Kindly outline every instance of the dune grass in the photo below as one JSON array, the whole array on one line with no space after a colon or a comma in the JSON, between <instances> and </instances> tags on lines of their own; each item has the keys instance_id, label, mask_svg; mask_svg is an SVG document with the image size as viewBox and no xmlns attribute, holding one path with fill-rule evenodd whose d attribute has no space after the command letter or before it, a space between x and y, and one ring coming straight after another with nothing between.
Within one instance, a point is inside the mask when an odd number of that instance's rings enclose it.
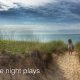
<instances>
[{"instance_id":1,"label":"dune grass","mask_svg":"<svg viewBox=\"0 0 80 80\"><path fill-rule=\"evenodd\" d=\"M78 53L79 59L80 62L80 42L78 42L75 44L75 48Z\"/></svg>"},{"instance_id":2,"label":"dune grass","mask_svg":"<svg viewBox=\"0 0 80 80\"><path fill-rule=\"evenodd\" d=\"M76 43L75 47L78 52L80 53L80 42Z\"/></svg>"},{"instance_id":3,"label":"dune grass","mask_svg":"<svg viewBox=\"0 0 80 80\"><path fill-rule=\"evenodd\" d=\"M67 50L66 44L65 43L61 41L57 41L45 42L46 43L40 42L34 42L30 41L32 42L24 41L10 41L4 40L0 40L0 52L4 50L9 51L13 53L29 53L33 50L36 49L42 52L49 53L62 53Z\"/></svg>"}]
</instances>

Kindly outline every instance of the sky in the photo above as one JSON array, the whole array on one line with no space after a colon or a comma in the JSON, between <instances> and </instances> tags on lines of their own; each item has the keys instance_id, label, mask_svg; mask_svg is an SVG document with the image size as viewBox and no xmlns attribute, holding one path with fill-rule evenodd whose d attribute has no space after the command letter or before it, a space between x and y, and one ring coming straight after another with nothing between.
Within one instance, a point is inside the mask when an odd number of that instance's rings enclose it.
<instances>
[{"instance_id":1,"label":"sky","mask_svg":"<svg viewBox=\"0 0 80 80\"><path fill-rule=\"evenodd\" d=\"M2 9L0 9L2 11L3 10L7 10L11 8L18 8L19 6L19 5L23 7L31 7L29 6L36 7L43 6L48 3L53 3L62 1L66 1L64 0L0 0L0 2ZM67 2L79 2L80 0L67 0Z\"/></svg>"},{"instance_id":2,"label":"sky","mask_svg":"<svg viewBox=\"0 0 80 80\"><path fill-rule=\"evenodd\" d=\"M74 30L74 29L79 30L80 28L80 0L0 0L0 28L4 28L3 27L8 29L11 28L20 28L20 27L33 30L35 29L36 31L36 29L41 30L45 30L45 28L49 30L60 30L67 29L65 30L69 29Z\"/></svg>"}]
</instances>

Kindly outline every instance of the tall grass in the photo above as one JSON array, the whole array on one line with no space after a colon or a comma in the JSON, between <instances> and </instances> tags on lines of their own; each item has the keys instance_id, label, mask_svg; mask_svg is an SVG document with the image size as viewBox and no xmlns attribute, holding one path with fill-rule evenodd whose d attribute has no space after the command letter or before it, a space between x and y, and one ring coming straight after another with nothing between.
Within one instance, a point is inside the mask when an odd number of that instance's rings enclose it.
<instances>
[{"instance_id":1,"label":"tall grass","mask_svg":"<svg viewBox=\"0 0 80 80\"><path fill-rule=\"evenodd\" d=\"M80 62L80 42L78 42L75 44L75 48L78 53L79 59Z\"/></svg>"},{"instance_id":2,"label":"tall grass","mask_svg":"<svg viewBox=\"0 0 80 80\"><path fill-rule=\"evenodd\" d=\"M76 43L75 48L76 48L76 52L77 50L80 54L80 42Z\"/></svg>"},{"instance_id":3,"label":"tall grass","mask_svg":"<svg viewBox=\"0 0 80 80\"><path fill-rule=\"evenodd\" d=\"M49 53L58 53L56 54L62 53L67 50L66 44L65 43L61 41L57 41L45 42L46 43L40 42L35 42L21 41L10 41L4 40L0 40L0 52L4 50L9 51L13 53L30 53L32 50L36 49L42 52Z\"/></svg>"}]
</instances>

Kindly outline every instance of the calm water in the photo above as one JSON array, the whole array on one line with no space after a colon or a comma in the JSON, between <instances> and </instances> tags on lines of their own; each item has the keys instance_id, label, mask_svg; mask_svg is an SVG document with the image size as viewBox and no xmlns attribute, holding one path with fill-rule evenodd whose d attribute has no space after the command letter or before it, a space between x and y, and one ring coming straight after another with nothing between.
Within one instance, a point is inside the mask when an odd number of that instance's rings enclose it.
<instances>
[{"instance_id":1,"label":"calm water","mask_svg":"<svg viewBox=\"0 0 80 80\"><path fill-rule=\"evenodd\" d=\"M73 42L79 42L80 40L80 34L3 34L5 35L0 35L0 39L3 40L11 40L24 41L43 41L43 42L55 40L61 40L65 42L67 42L67 41L69 38L73 40Z\"/></svg>"}]
</instances>

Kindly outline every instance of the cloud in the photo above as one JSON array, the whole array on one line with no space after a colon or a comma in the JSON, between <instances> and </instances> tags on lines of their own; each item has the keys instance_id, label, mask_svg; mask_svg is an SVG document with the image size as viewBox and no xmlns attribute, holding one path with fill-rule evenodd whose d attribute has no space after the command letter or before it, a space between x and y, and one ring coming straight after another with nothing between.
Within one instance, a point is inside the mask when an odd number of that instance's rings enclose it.
<instances>
[{"instance_id":1,"label":"cloud","mask_svg":"<svg viewBox=\"0 0 80 80\"><path fill-rule=\"evenodd\" d=\"M5 10L7 10L11 8L18 8L19 6L24 7L32 7L30 6L34 7L37 7L45 5L45 4L55 2L57 0L0 0L0 11Z\"/></svg>"},{"instance_id":2,"label":"cloud","mask_svg":"<svg viewBox=\"0 0 80 80\"><path fill-rule=\"evenodd\" d=\"M20 6L23 7L33 7L33 8L45 5L46 4L55 2L66 1L64 0L0 0L0 11L7 10L11 8L19 8ZM80 2L80 0L67 0L67 2Z\"/></svg>"}]
</instances>

